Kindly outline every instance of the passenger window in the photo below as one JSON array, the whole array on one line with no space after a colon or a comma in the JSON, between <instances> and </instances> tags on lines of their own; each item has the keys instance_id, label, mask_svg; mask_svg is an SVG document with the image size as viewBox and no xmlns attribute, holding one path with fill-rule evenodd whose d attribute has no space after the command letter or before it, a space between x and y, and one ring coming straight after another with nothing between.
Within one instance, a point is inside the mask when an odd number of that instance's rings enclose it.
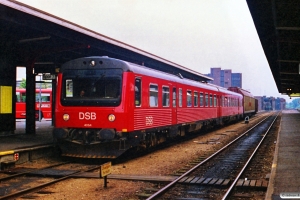
<instances>
[{"instance_id":1,"label":"passenger window","mask_svg":"<svg viewBox=\"0 0 300 200\"><path fill-rule=\"evenodd\" d=\"M22 96L21 100L22 102L26 102L26 93L21 93L21 98Z\"/></svg>"},{"instance_id":2,"label":"passenger window","mask_svg":"<svg viewBox=\"0 0 300 200\"><path fill-rule=\"evenodd\" d=\"M173 96L172 94L173 102L173 107L176 107L176 97L177 99L176 94L177 96L176 88L173 88Z\"/></svg>"},{"instance_id":3,"label":"passenger window","mask_svg":"<svg viewBox=\"0 0 300 200\"><path fill-rule=\"evenodd\" d=\"M179 107L182 107L182 89L180 87L179 92L179 100L178 98L179 102Z\"/></svg>"},{"instance_id":4,"label":"passenger window","mask_svg":"<svg viewBox=\"0 0 300 200\"><path fill-rule=\"evenodd\" d=\"M21 97L20 92L16 92L16 102L21 102Z\"/></svg>"},{"instance_id":5,"label":"passenger window","mask_svg":"<svg viewBox=\"0 0 300 200\"><path fill-rule=\"evenodd\" d=\"M204 105L204 100L203 102L204 98L203 100L204 97L202 92L200 92L200 106L203 107Z\"/></svg>"},{"instance_id":6,"label":"passenger window","mask_svg":"<svg viewBox=\"0 0 300 200\"><path fill-rule=\"evenodd\" d=\"M208 101L209 103L208 95L209 94L205 94L205 107L208 107Z\"/></svg>"},{"instance_id":7,"label":"passenger window","mask_svg":"<svg viewBox=\"0 0 300 200\"><path fill-rule=\"evenodd\" d=\"M156 85L150 85L150 89L149 100L150 107L157 107L158 105L158 86Z\"/></svg>"},{"instance_id":8,"label":"passenger window","mask_svg":"<svg viewBox=\"0 0 300 200\"><path fill-rule=\"evenodd\" d=\"M141 106L141 80L140 78L136 78L135 81L135 105L136 107Z\"/></svg>"},{"instance_id":9,"label":"passenger window","mask_svg":"<svg viewBox=\"0 0 300 200\"><path fill-rule=\"evenodd\" d=\"M217 107L217 97L218 96L214 95L214 107Z\"/></svg>"},{"instance_id":10,"label":"passenger window","mask_svg":"<svg viewBox=\"0 0 300 200\"><path fill-rule=\"evenodd\" d=\"M212 94L210 94L210 107L214 106L213 105L213 101Z\"/></svg>"},{"instance_id":11,"label":"passenger window","mask_svg":"<svg viewBox=\"0 0 300 200\"><path fill-rule=\"evenodd\" d=\"M187 107L191 107L192 105L192 95L190 90L187 90Z\"/></svg>"},{"instance_id":12,"label":"passenger window","mask_svg":"<svg viewBox=\"0 0 300 200\"><path fill-rule=\"evenodd\" d=\"M165 107L169 107L170 101L169 87L163 86L162 95L162 106Z\"/></svg>"},{"instance_id":13,"label":"passenger window","mask_svg":"<svg viewBox=\"0 0 300 200\"><path fill-rule=\"evenodd\" d=\"M222 105L220 106L224 107L224 96L220 97L223 99L221 99L221 103Z\"/></svg>"},{"instance_id":14,"label":"passenger window","mask_svg":"<svg viewBox=\"0 0 300 200\"><path fill-rule=\"evenodd\" d=\"M194 91L194 106L197 107L198 107L198 92Z\"/></svg>"}]
</instances>

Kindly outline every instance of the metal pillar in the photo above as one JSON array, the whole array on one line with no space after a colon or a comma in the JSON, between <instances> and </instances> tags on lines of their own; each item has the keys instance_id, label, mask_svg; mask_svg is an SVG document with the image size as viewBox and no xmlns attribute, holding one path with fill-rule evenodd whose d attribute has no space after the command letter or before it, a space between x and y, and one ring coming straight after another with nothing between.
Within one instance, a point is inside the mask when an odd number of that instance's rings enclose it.
<instances>
[{"instance_id":1,"label":"metal pillar","mask_svg":"<svg viewBox=\"0 0 300 200\"><path fill-rule=\"evenodd\" d=\"M4 49L0 49L0 86L1 92L0 96L1 100L0 106L0 125L1 123L0 129L0 133L13 133L15 129L15 103L16 99L15 97L16 79L16 64L14 63L16 59L14 57L12 52L7 49L3 48Z\"/></svg>"},{"instance_id":2,"label":"metal pillar","mask_svg":"<svg viewBox=\"0 0 300 200\"><path fill-rule=\"evenodd\" d=\"M55 124L55 108L56 92L56 86L57 82L56 79L53 79L52 82L52 123L51 121L52 125L53 127Z\"/></svg>"},{"instance_id":3,"label":"metal pillar","mask_svg":"<svg viewBox=\"0 0 300 200\"><path fill-rule=\"evenodd\" d=\"M26 134L36 134L35 113L35 75L33 72L34 66L34 62L30 62L27 67L26 70Z\"/></svg>"}]
</instances>

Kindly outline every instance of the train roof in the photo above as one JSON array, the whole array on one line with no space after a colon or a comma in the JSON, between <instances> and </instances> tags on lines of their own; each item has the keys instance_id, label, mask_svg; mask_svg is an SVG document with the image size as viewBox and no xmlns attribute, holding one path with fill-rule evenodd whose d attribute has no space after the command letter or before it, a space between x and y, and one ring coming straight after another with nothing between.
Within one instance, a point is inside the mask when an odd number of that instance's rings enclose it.
<instances>
[{"instance_id":1,"label":"train roof","mask_svg":"<svg viewBox=\"0 0 300 200\"><path fill-rule=\"evenodd\" d=\"M253 97L253 98L255 97L251 94L252 93L248 91L239 87L229 87L228 90L231 91L239 93L243 95L244 96Z\"/></svg>"},{"instance_id":2,"label":"train roof","mask_svg":"<svg viewBox=\"0 0 300 200\"><path fill-rule=\"evenodd\" d=\"M201 82L184 78L179 74L172 74L161 71L143 66L118 59L100 56L95 56L91 57L87 57L75 59L68 62L61 66L60 72L67 70L78 69L82 69L82 63L87 69L108 68L121 68L125 72L132 72L153 77L162 79L172 81L197 87L201 86L202 88L214 91L221 91L219 92L235 95L239 95L238 93L230 91L225 88L215 85Z\"/></svg>"},{"instance_id":3,"label":"train roof","mask_svg":"<svg viewBox=\"0 0 300 200\"><path fill-rule=\"evenodd\" d=\"M220 92L229 94L238 96L242 97L242 95L241 94L234 91L231 91L226 88L219 86L208 83L210 85L217 87Z\"/></svg>"}]
</instances>

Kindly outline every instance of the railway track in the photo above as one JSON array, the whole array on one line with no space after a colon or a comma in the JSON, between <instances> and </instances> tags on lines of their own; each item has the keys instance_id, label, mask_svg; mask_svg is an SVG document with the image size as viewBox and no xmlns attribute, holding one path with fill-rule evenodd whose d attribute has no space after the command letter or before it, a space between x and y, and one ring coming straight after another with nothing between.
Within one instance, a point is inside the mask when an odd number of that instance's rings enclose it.
<instances>
[{"instance_id":1,"label":"railway track","mask_svg":"<svg viewBox=\"0 0 300 200\"><path fill-rule=\"evenodd\" d=\"M82 173L86 170L75 170L75 166L71 168L75 171L69 171L65 170L65 174L60 171L64 171L63 167L56 166L60 168L56 170L61 172L53 172L57 174L54 176L49 175L49 173L43 173L49 169L38 169L42 171L38 176L37 170L31 171L23 171L19 172L19 175L15 174L14 177L28 177L28 183L25 183L25 186L18 188L10 184L11 189L8 189L7 192L3 189L2 185L9 185L10 183L0 179L1 183L0 192L0 199L12 198L22 196L22 198L35 198L35 192L45 193L49 192L46 187L49 185L65 180L69 178L99 178L99 173ZM192 181L200 186L199 185L209 184L209 180L213 181L216 180L210 177L205 177L194 175L187 175L183 178L187 178L184 183L182 178L180 185L190 185ZM160 185L167 184L176 179L190 169L183 169L174 174L174 175L172 180L168 179L169 177L162 181L165 183ZM210 155L215 153L212 151L204 155L200 158L189 163L189 164L194 166L198 163L203 161L207 159ZM139 177L127 177L128 179L120 176L116 176L110 174L108 178L109 179L139 180ZM217 144L218 142L217 138L212 140L207 141L207 143L214 143L214 146L220 146L224 144ZM221 187L225 188L229 187L229 183L233 181L230 179L227 184L225 180L221 183ZM156 188L145 188L145 190L151 191L153 195L154 192L160 191ZM19 190L21 191L15 194L8 194L8 190L12 191L16 188L15 190ZM29 186L31 181L40 183L42 183L29 188ZM99 170L99 164L93 169L85 171L92 171L95 169ZM154 175L148 181L153 181L153 179L156 183ZM195 178L199 178L197 183L196 182L196 179L191 180L193 176ZM235 129L230 129L229 132L236 131ZM221 181L221 177L214 185ZM226 137L228 136L218 135L221 137ZM196 192L190 191L190 195L191 194ZM42 181L41 176L45 177ZM203 180L201 184L198 183L202 180ZM2 193L1 194L1 190L6 192ZM185 183L189 181L191 179L190 183ZM54 181L53 177L57 178ZM11 178L5 178L8 180ZM254 120L255 118L250 119ZM51 166L48 167L51 168ZM144 181L148 180L146 179Z\"/></svg>"},{"instance_id":2,"label":"railway track","mask_svg":"<svg viewBox=\"0 0 300 200\"><path fill-rule=\"evenodd\" d=\"M219 150L203 160L188 170L180 176L146 199L155 199L159 198L163 199L198 198L221 199L226 199L230 196L233 189L241 179L240 178L264 140L277 117L278 116L274 114L265 119ZM265 182L257 182L258 186L256 187L265 187L267 183ZM256 181L254 185L253 185L254 181L248 180L250 187L250 183L255 187Z\"/></svg>"},{"instance_id":3,"label":"railway track","mask_svg":"<svg viewBox=\"0 0 300 200\"><path fill-rule=\"evenodd\" d=\"M89 165L70 163L57 163L59 164L50 165L46 167L38 169L28 169L18 168L11 170L1 172L9 175L2 175L0 179L1 184L0 191L0 199L16 198L21 196L24 198L34 198L34 196L30 194L34 191L39 190L48 186L67 179L84 172L88 172L96 170L99 170L100 165Z\"/></svg>"}]
</instances>

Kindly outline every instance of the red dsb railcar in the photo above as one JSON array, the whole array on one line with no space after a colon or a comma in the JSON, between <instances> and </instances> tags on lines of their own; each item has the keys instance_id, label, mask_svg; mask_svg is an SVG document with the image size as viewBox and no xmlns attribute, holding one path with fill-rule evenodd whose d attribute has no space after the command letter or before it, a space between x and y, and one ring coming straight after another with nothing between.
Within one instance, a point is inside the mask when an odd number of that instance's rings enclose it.
<instances>
[{"instance_id":1,"label":"red dsb railcar","mask_svg":"<svg viewBox=\"0 0 300 200\"><path fill-rule=\"evenodd\" d=\"M39 118L39 112L41 117L42 118L47 119L51 119L52 117L52 89L36 89L36 94L35 113L35 117L37 121ZM16 89L16 119L25 119L26 117L26 90L24 89Z\"/></svg>"},{"instance_id":2,"label":"red dsb railcar","mask_svg":"<svg viewBox=\"0 0 300 200\"><path fill-rule=\"evenodd\" d=\"M242 118L243 112L242 95L217 86L190 80L177 76L120 60L104 57L88 57L69 61L62 66L58 75L58 84L56 97L54 139L60 147L63 155L75 157L108 158L116 158L127 150L133 147L152 147L172 137L182 136L189 132L197 131L203 127L221 124Z\"/></svg>"}]
</instances>

